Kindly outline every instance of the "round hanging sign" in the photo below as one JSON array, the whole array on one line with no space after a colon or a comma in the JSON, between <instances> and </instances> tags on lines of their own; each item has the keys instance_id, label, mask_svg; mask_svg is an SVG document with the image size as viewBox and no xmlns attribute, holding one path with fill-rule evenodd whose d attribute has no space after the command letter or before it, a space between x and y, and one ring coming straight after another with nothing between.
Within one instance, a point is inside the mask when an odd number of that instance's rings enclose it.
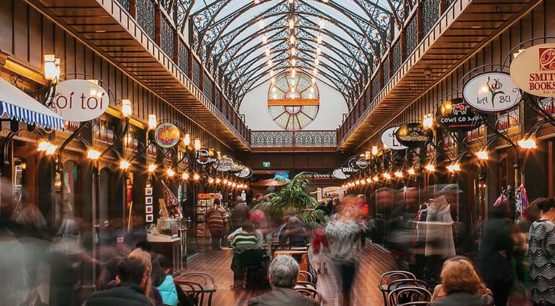
<instances>
[{"instance_id":1,"label":"round hanging sign","mask_svg":"<svg viewBox=\"0 0 555 306\"><path fill-rule=\"evenodd\" d=\"M158 125L155 131L155 142L161 147L166 148L170 148L175 146L179 142L180 138L180 132L178 128L174 124L170 123L162 123Z\"/></svg>"},{"instance_id":2,"label":"round hanging sign","mask_svg":"<svg viewBox=\"0 0 555 306\"><path fill-rule=\"evenodd\" d=\"M463 95L465 100L471 107L484 112L499 112L507 110L519 103L521 99L521 94L519 88L512 80L510 75L502 72L490 72L476 76L466 83L463 90Z\"/></svg>"},{"instance_id":3,"label":"round hanging sign","mask_svg":"<svg viewBox=\"0 0 555 306\"><path fill-rule=\"evenodd\" d=\"M91 120L99 117L105 112L109 105L109 96L105 90L94 82L89 80L84 80L74 79L60 82L55 89L55 94L52 100L51 109L58 114L65 120L76 122L82 122Z\"/></svg>"},{"instance_id":4,"label":"round hanging sign","mask_svg":"<svg viewBox=\"0 0 555 306\"><path fill-rule=\"evenodd\" d=\"M235 172L235 176L239 177L240 178L247 178L251 177L253 173L251 169L247 167L244 167L242 170L236 173Z\"/></svg>"},{"instance_id":5,"label":"round hanging sign","mask_svg":"<svg viewBox=\"0 0 555 306\"><path fill-rule=\"evenodd\" d=\"M453 131L466 132L482 125L486 119L486 114L475 113L469 105L465 103L462 98L457 98L452 100L447 100L440 104L436 112L436 119L441 126L448 130Z\"/></svg>"},{"instance_id":6,"label":"round hanging sign","mask_svg":"<svg viewBox=\"0 0 555 306\"><path fill-rule=\"evenodd\" d=\"M344 180L351 176L346 174L341 170L343 169L335 169L332 174L332 175L334 178Z\"/></svg>"},{"instance_id":7,"label":"round hanging sign","mask_svg":"<svg viewBox=\"0 0 555 306\"><path fill-rule=\"evenodd\" d=\"M385 130L381 136L382 143L389 148L393 150L402 150L407 149L407 147L401 144L398 140L396 136L396 131L400 128L398 127L392 127L386 130Z\"/></svg>"},{"instance_id":8,"label":"round hanging sign","mask_svg":"<svg viewBox=\"0 0 555 306\"><path fill-rule=\"evenodd\" d=\"M423 145L432 139L433 133L429 130L424 129L421 124L417 123L405 123L398 128L395 134L399 142L403 145L410 148L414 148L419 147Z\"/></svg>"},{"instance_id":9,"label":"round hanging sign","mask_svg":"<svg viewBox=\"0 0 555 306\"><path fill-rule=\"evenodd\" d=\"M535 96L546 97L555 97L555 43L550 43L532 46L518 54L511 64L510 69L510 73L513 81L524 91Z\"/></svg>"},{"instance_id":10,"label":"round hanging sign","mask_svg":"<svg viewBox=\"0 0 555 306\"><path fill-rule=\"evenodd\" d=\"M356 160L355 165L360 169L366 169L369 165L368 161L363 158Z\"/></svg>"}]
</instances>

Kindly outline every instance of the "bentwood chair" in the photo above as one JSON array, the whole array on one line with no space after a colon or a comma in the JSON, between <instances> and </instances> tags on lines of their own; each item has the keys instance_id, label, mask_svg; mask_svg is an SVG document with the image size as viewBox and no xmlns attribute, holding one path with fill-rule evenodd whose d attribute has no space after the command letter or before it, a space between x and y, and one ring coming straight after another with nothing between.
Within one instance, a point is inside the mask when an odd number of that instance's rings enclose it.
<instances>
[{"instance_id":1,"label":"bentwood chair","mask_svg":"<svg viewBox=\"0 0 555 306\"><path fill-rule=\"evenodd\" d=\"M380 278L380 282L378 286L382 294L383 300L385 306L388 306L388 298L389 290L388 290L390 283L391 283L396 280L403 279L416 279L416 277L411 272L405 271L390 271L382 274Z\"/></svg>"},{"instance_id":2,"label":"bentwood chair","mask_svg":"<svg viewBox=\"0 0 555 306\"><path fill-rule=\"evenodd\" d=\"M430 291L424 288L418 287L402 287L395 289L389 293L388 300L388 306L397 306L405 304L409 303L408 304L416 302L430 302L432 295Z\"/></svg>"},{"instance_id":3,"label":"bentwood chair","mask_svg":"<svg viewBox=\"0 0 555 306\"><path fill-rule=\"evenodd\" d=\"M297 287L293 289L298 292L302 295L310 298L316 300L319 305L322 305L323 301L323 299L320 293L315 289L303 287Z\"/></svg>"},{"instance_id":4,"label":"bentwood chair","mask_svg":"<svg viewBox=\"0 0 555 306\"><path fill-rule=\"evenodd\" d=\"M211 306L212 304L213 294L216 292L217 288L213 277L209 274L201 272L190 272L179 275L174 278L175 283L178 284L185 283L195 287L196 291L196 297L198 301L198 305L204 305L205 300L207 302L206 306Z\"/></svg>"}]
</instances>

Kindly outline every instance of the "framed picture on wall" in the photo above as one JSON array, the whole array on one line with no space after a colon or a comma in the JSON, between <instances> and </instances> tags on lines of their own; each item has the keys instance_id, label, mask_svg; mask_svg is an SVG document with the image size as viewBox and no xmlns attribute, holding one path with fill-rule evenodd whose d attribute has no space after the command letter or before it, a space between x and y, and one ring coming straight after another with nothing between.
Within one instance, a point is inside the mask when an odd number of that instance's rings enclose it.
<instances>
[{"instance_id":1,"label":"framed picture on wall","mask_svg":"<svg viewBox=\"0 0 555 306\"><path fill-rule=\"evenodd\" d=\"M145 204L148 205L152 205L153 201L153 197L146 197L145 200Z\"/></svg>"},{"instance_id":2,"label":"framed picture on wall","mask_svg":"<svg viewBox=\"0 0 555 306\"><path fill-rule=\"evenodd\" d=\"M152 223L153 221L153 214L147 214L146 216L146 220L144 220L148 223Z\"/></svg>"},{"instance_id":3,"label":"framed picture on wall","mask_svg":"<svg viewBox=\"0 0 555 306\"><path fill-rule=\"evenodd\" d=\"M152 195L153 189L152 187L146 187L145 190L145 195L148 196Z\"/></svg>"},{"instance_id":4,"label":"framed picture on wall","mask_svg":"<svg viewBox=\"0 0 555 306\"><path fill-rule=\"evenodd\" d=\"M151 205L146 205L145 208L145 213L148 214L152 214L153 212L153 206Z\"/></svg>"}]
</instances>

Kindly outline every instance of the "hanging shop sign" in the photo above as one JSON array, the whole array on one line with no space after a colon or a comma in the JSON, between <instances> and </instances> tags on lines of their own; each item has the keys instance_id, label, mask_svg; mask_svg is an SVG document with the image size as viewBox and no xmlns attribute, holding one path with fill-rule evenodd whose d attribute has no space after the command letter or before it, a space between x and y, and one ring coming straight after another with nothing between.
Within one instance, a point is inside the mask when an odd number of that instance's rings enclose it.
<instances>
[{"instance_id":1,"label":"hanging shop sign","mask_svg":"<svg viewBox=\"0 0 555 306\"><path fill-rule=\"evenodd\" d=\"M346 175L350 175L349 176L353 174L357 173L361 170L360 169L353 167L347 166L343 166L339 169Z\"/></svg>"},{"instance_id":2,"label":"hanging shop sign","mask_svg":"<svg viewBox=\"0 0 555 306\"><path fill-rule=\"evenodd\" d=\"M178 128L174 124L170 123L162 123L158 125L155 131L155 142L161 147L166 148L170 148L175 146L179 142L180 138L180 132Z\"/></svg>"},{"instance_id":3,"label":"hanging shop sign","mask_svg":"<svg viewBox=\"0 0 555 306\"><path fill-rule=\"evenodd\" d=\"M233 159L227 156L223 156L218 162L214 164L214 168L218 171L225 172L231 171L232 168L234 163Z\"/></svg>"},{"instance_id":4,"label":"hanging shop sign","mask_svg":"<svg viewBox=\"0 0 555 306\"><path fill-rule=\"evenodd\" d=\"M98 118L107 110L110 101L108 94L102 87L91 81L74 79L60 82L56 87L56 93L52 99L51 108L65 120L77 122L83 122Z\"/></svg>"},{"instance_id":5,"label":"hanging shop sign","mask_svg":"<svg viewBox=\"0 0 555 306\"><path fill-rule=\"evenodd\" d=\"M332 173L332 175L334 178L344 180L351 176L346 174L342 171L342 169L338 168L340 169L335 169Z\"/></svg>"},{"instance_id":6,"label":"hanging shop sign","mask_svg":"<svg viewBox=\"0 0 555 306\"><path fill-rule=\"evenodd\" d=\"M237 173L241 171L244 167L244 166L238 163L234 162L230 170L230 172Z\"/></svg>"},{"instance_id":7,"label":"hanging shop sign","mask_svg":"<svg viewBox=\"0 0 555 306\"><path fill-rule=\"evenodd\" d=\"M417 123L405 123L398 128L395 134L399 142L400 143L405 146L411 148L421 147L423 145L427 142L432 140L433 134L430 130L424 129L421 124Z\"/></svg>"},{"instance_id":8,"label":"hanging shop sign","mask_svg":"<svg viewBox=\"0 0 555 306\"><path fill-rule=\"evenodd\" d=\"M514 82L524 91L535 96L546 97L555 97L555 43L550 43L532 46L518 54L511 64L510 69L510 74Z\"/></svg>"},{"instance_id":9,"label":"hanging shop sign","mask_svg":"<svg viewBox=\"0 0 555 306\"><path fill-rule=\"evenodd\" d=\"M240 178L250 178L253 174L252 170L248 167L243 167L243 169L234 175Z\"/></svg>"},{"instance_id":10,"label":"hanging shop sign","mask_svg":"<svg viewBox=\"0 0 555 306\"><path fill-rule=\"evenodd\" d=\"M206 149L196 150L196 157L197 163L204 165L213 163L217 162L217 159L213 157L210 156L210 154L209 150Z\"/></svg>"},{"instance_id":11,"label":"hanging shop sign","mask_svg":"<svg viewBox=\"0 0 555 306\"><path fill-rule=\"evenodd\" d=\"M436 119L442 127L450 131L466 132L482 125L486 119L486 114L475 113L469 105L465 103L462 98L457 98L452 100L447 100L440 104L436 113Z\"/></svg>"},{"instance_id":12,"label":"hanging shop sign","mask_svg":"<svg viewBox=\"0 0 555 306\"><path fill-rule=\"evenodd\" d=\"M490 72L476 76L466 83L463 90L463 95L466 102L472 107L480 111L487 112L499 112L507 110L519 103L521 99L521 94L518 86L514 83L509 74L498 72Z\"/></svg>"},{"instance_id":13,"label":"hanging shop sign","mask_svg":"<svg viewBox=\"0 0 555 306\"><path fill-rule=\"evenodd\" d=\"M384 145L393 150L402 150L407 149L407 147L401 144L398 140L396 136L396 131L400 128L398 127L392 127L383 132L381 136L381 140Z\"/></svg>"}]
</instances>

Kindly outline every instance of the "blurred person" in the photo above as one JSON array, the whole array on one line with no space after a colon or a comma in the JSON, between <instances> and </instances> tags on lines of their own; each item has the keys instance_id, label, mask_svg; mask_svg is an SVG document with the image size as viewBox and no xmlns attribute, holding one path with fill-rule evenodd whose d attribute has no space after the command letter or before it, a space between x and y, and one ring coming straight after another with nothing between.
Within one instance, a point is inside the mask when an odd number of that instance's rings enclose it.
<instances>
[{"instance_id":1,"label":"blurred person","mask_svg":"<svg viewBox=\"0 0 555 306\"><path fill-rule=\"evenodd\" d=\"M330 211L330 215L332 215L337 214L339 205L340 205L340 201L339 197L334 197L332 200L332 207Z\"/></svg>"},{"instance_id":2,"label":"blurred person","mask_svg":"<svg viewBox=\"0 0 555 306\"><path fill-rule=\"evenodd\" d=\"M250 209L247 205L242 199L241 196L237 196L235 201L235 205L231 213L231 223L232 227L231 230L234 231L242 226L242 225L245 221L249 220L250 213Z\"/></svg>"},{"instance_id":3,"label":"blurred person","mask_svg":"<svg viewBox=\"0 0 555 306\"><path fill-rule=\"evenodd\" d=\"M530 225L529 238L530 279L531 296L534 305L555 305L555 226L554 222L555 218L555 198L540 198L532 203L540 209L540 219Z\"/></svg>"},{"instance_id":4,"label":"blurred person","mask_svg":"<svg viewBox=\"0 0 555 306\"><path fill-rule=\"evenodd\" d=\"M286 225L279 238L281 243L286 244L293 247L303 247L307 245L308 234L303 223L301 222L299 218L293 216L288 219Z\"/></svg>"},{"instance_id":5,"label":"blurred person","mask_svg":"<svg viewBox=\"0 0 555 306\"><path fill-rule=\"evenodd\" d=\"M225 223L224 218L225 212L222 207L219 199L215 199L213 203L213 207L209 209L206 213L205 217L208 229L210 233L211 237L211 246L213 250L221 250L221 241L224 227Z\"/></svg>"},{"instance_id":6,"label":"blurred person","mask_svg":"<svg viewBox=\"0 0 555 306\"><path fill-rule=\"evenodd\" d=\"M428 206L426 220L426 238L424 251L426 258L426 274L429 282L436 283L439 276L443 262L448 258L456 255L453 232L453 218L452 220L450 205L445 195L441 195L431 200Z\"/></svg>"},{"instance_id":7,"label":"blurred person","mask_svg":"<svg viewBox=\"0 0 555 306\"><path fill-rule=\"evenodd\" d=\"M494 300L496 305L506 305L513 282L513 276L511 263L513 250L512 229L512 224L508 217L508 213L505 209L506 205L490 208L490 215L484 226L484 231L481 238L478 256L478 268L487 286L493 293Z\"/></svg>"},{"instance_id":8,"label":"blurred person","mask_svg":"<svg viewBox=\"0 0 555 306\"><path fill-rule=\"evenodd\" d=\"M246 220L238 230L228 236L228 240L230 241L234 251L231 265L231 269L233 272L234 283L233 288L241 288L243 285L243 278L244 274L243 267L239 263L238 256L247 250L262 250L262 235L259 230L255 230L254 226L251 221Z\"/></svg>"},{"instance_id":9,"label":"blurred person","mask_svg":"<svg viewBox=\"0 0 555 306\"><path fill-rule=\"evenodd\" d=\"M328 244L324 231L324 226L319 226L314 229L314 235L310 245L312 252L312 261L314 264L318 273L327 273Z\"/></svg>"},{"instance_id":10,"label":"blurred person","mask_svg":"<svg viewBox=\"0 0 555 306\"><path fill-rule=\"evenodd\" d=\"M280 255L275 258L272 261L269 268L269 281L273 288L271 292L262 295L251 299L247 302L249 306L281 306L285 305L292 306L315 306L319 305L316 301L304 297L293 289L295 287L299 271L298 263L292 257L285 255Z\"/></svg>"},{"instance_id":11,"label":"blurred person","mask_svg":"<svg viewBox=\"0 0 555 306\"><path fill-rule=\"evenodd\" d=\"M159 290L162 300L163 305L174 306L178 306L178 296L176 286L174 282L172 273L171 272L172 265L168 258L162 255L161 255L159 260L160 264L163 269L163 274L157 276L153 275L154 282L153 283L155 287Z\"/></svg>"},{"instance_id":12,"label":"blurred person","mask_svg":"<svg viewBox=\"0 0 555 306\"><path fill-rule=\"evenodd\" d=\"M366 222L367 219L369 214L369 209L368 205L365 200L365 196L362 194L358 194L356 197L356 202L357 218L362 222Z\"/></svg>"},{"instance_id":13,"label":"blurred person","mask_svg":"<svg viewBox=\"0 0 555 306\"><path fill-rule=\"evenodd\" d=\"M356 199L352 196L345 196L338 210L338 215L336 219L329 222L325 229L325 234L329 247L330 260L335 265L341 281L342 295L342 306L350 305L350 301L351 291L356 274L357 266L361 248L364 244L364 239L363 230L358 222L356 222L357 215L353 209Z\"/></svg>"},{"instance_id":14,"label":"blurred person","mask_svg":"<svg viewBox=\"0 0 555 306\"><path fill-rule=\"evenodd\" d=\"M118 266L118 270L117 277L119 281L119 286L109 290L99 291L92 294L85 303L84 306L105 306L109 305L128 306L150 306L152 305L145 293L149 287L149 281L150 277L147 268L144 263L144 261L136 257L126 257Z\"/></svg>"},{"instance_id":15,"label":"blurred person","mask_svg":"<svg viewBox=\"0 0 555 306\"><path fill-rule=\"evenodd\" d=\"M487 306L494 305L494 300L487 292L478 274L471 261L466 258L458 258L445 261L441 273L441 286L434 289L434 297L429 305L434 306ZM439 293L435 291L441 291Z\"/></svg>"}]
</instances>

